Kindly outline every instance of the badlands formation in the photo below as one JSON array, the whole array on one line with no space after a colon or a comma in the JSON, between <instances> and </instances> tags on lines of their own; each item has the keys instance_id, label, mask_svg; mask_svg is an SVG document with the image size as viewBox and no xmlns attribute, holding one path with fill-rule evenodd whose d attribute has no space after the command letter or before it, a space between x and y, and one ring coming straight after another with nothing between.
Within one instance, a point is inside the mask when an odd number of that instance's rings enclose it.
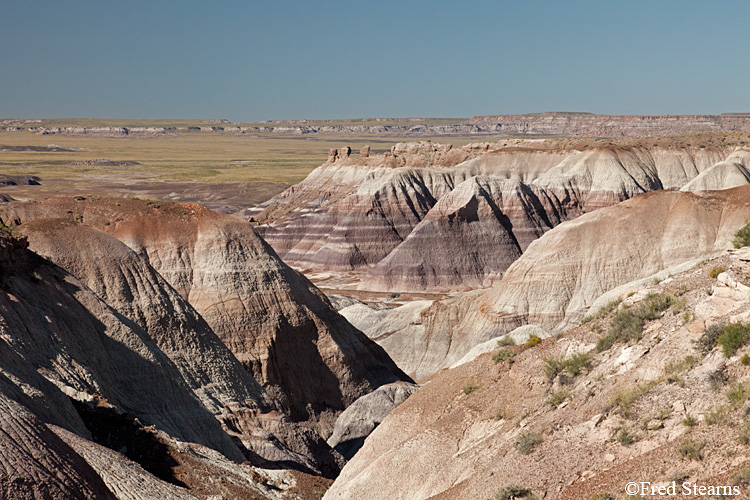
<instances>
[{"instance_id":1,"label":"badlands formation","mask_svg":"<svg viewBox=\"0 0 750 500\"><path fill-rule=\"evenodd\" d=\"M357 288L368 291L407 292L463 290L485 286L497 280L535 239L566 220L652 190L696 190L747 184L746 164L750 159L750 151L732 146L664 145L617 145L598 143L568 146L559 141L508 140L493 144L474 144L456 149L428 142L398 144L383 155L369 155L369 150L354 159L347 148L331 152L328 161L295 186L246 213L246 217L286 262L302 270L317 272L356 272L364 275Z\"/></svg>"},{"instance_id":2,"label":"badlands formation","mask_svg":"<svg viewBox=\"0 0 750 500\"><path fill-rule=\"evenodd\" d=\"M430 142L400 143L383 154L339 148L305 180L258 207L234 217L191 204L75 196L22 203L7 197L0 205L0 465L0 497L27 499L313 499L327 499L624 498L627 480L738 486L744 495L750 482L750 432L743 423L750 387L745 337L731 352L716 345L728 325L750 320L750 250L730 250L735 233L750 219L750 152L740 143L704 136L617 142L602 140L509 140L455 148ZM332 280L331 299L293 267ZM371 297L400 297L419 298L390 308Z\"/></svg>"},{"instance_id":3,"label":"badlands formation","mask_svg":"<svg viewBox=\"0 0 750 500\"><path fill-rule=\"evenodd\" d=\"M245 223L194 205L160 204L134 200L82 199L78 197L2 205L0 218L13 235L0 230L2 365L1 402L12 411L2 413L5 468L0 480L3 498L76 498L90 489L92 498L153 498L160 491L171 491L167 498L195 498L186 489L234 498L295 498L324 485L315 476L335 477L346 460L324 441L333 431L334 420L350 404L381 385L407 379L379 346L348 324L310 282L281 262L271 249ZM43 457L28 471L25 457ZM224 469L229 479L216 484L215 479Z\"/></svg>"}]
</instances>

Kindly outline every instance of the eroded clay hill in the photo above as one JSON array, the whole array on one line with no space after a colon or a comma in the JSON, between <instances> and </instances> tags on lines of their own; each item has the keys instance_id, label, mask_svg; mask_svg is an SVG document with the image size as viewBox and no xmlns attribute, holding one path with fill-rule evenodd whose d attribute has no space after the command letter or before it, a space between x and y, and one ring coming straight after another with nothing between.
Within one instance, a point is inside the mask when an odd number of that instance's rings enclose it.
<instances>
[{"instance_id":1,"label":"eroded clay hill","mask_svg":"<svg viewBox=\"0 0 750 500\"><path fill-rule=\"evenodd\" d=\"M268 471L257 466L301 470L311 473L336 473L337 460L321 437L309 440L310 431L288 420L188 304L171 292L148 267L130 262L132 255L119 241L101 232L106 247L92 237L85 251L92 266L104 251L114 264L109 268L95 267L90 272L106 271L99 289L133 287L112 307L77 277L26 249L26 241L0 231L0 424L3 450L0 471L0 498L39 500L93 498L129 500L203 498L203 494L221 494L228 498L280 498L297 483L291 472ZM237 477L234 492L226 481L218 485L210 476ZM44 242L46 228L29 228L32 235ZM129 302L133 319L122 314ZM72 243L61 234L63 247ZM88 236L80 225L80 236ZM154 307L143 307L151 299ZM188 489L203 492L194 496Z\"/></svg>"},{"instance_id":2,"label":"eroded clay hill","mask_svg":"<svg viewBox=\"0 0 750 500\"><path fill-rule=\"evenodd\" d=\"M282 263L246 223L193 205L157 204L135 200L91 200L68 198L2 205L2 291L0 295L0 330L6 348L2 349L0 394L25 407L35 419L118 451L134 449L130 437L142 445L147 456L173 456L174 468L187 459L177 451L186 441L213 451L216 457L198 457L184 465L180 482L200 487L222 468L237 468L236 463L292 470L334 478L345 460L326 443L338 415L351 403L383 384L406 378L380 347L350 325L305 278ZM100 476L122 490L129 464L110 465L105 452L84 443L79 448L90 453ZM237 476L262 474L238 492L258 492L268 473L236 470ZM18 477L13 471L0 480L1 489ZM285 489L293 490L296 480L285 478ZM36 452L46 456L46 436ZM122 497L117 491L118 498L154 498L147 495ZM78 438L65 440L76 445Z\"/></svg>"},{"instance_id":3,"label":"eroded clay hill","mask_svg":"<svg viewBox=\"0 0 750 500\"><path fill-rule=\"evenodd\" d=\"M680 190L722 189L747 183L747 150L721 142L708 146L671 140L652 145L640 142L617 144L595 141L588 143L535 140L510 140L494 144L475 144L456 149L428 142L399 144L383 155L370 155L367 149L355 160L347 150L330 152L329 160L297 185L245 214L286 262L298 268L314 271L361 271L367 273L358 287L362 290L403 292L470 289L485 286L502 275L535 239L564 221L652 190Z\"/></svg>"},{"instance_id":4,"label":"eroded clay hill","mask_svg":"<svg viewBox=\"0 0 750 500\"><path fill-rule=\"evenodd\" d=\"M68 221L67 230L61 228L59 237L70 242L70 248L58 248L54 242L58 235L30 239L32 246L37 240L44 255L76 270L96 287L108 270L96 271L97 267L119 267L107 260L105 248L96 263L89 262L84 250L98 240L105 246L103 231L123 242L134 255L143 260L190 305L272 397L296 420L318 420L330 411L340 411L355 400L380 385L398 380L402 375L381 348L355 329L333 309L324 295L300 274L281 262L270 247L246 224L232 217L216 213L199 206L126 200L60 198L4 207L2 218L25 226L30 221L60 217ZM94 239L77 238L76 227L82 224L97 230L82 229L81 235L91 234ZM102 294L112 293L115 300L120 292L103 289Z\"/></svg>"},{"instance_id":5,"label":"eroded clay hill","mask_svg":"<svg viewBox=\"0 0 750 500\"><path fill-rule=\"evenodd\" d=\"M628 496L626 486L629 481L649 482L657 487L676 484L677 494L666 498L746 498L750 492L750 429L746 420L750 390L750 369L747 365L750 310L750 249L729 252L655 284L651 282L604 308L592 321L540 342L512 347L499 347L469 363L438 374L388 416L369 437L326 494L324 499L392 500L507 498L541 498L557 500L649 498L651 494Z\"/></svg>"},{"instance_id":6,"label":"eroded clay hill","mask_svg":"<svg viewBox=\"0 0 750 500\"><path fill-rule=\"evenodd\" d=\"M384 347L402 369L419 380L457 362L474 346L509 333L522 325L535 324L550 333L559 332L579 322L599 297L619 287L638 280L651 279L658 273L667 274L669 269L711 257L731 247L733 234L750 219L750 185L728 190L699 192L661 191L645 194L613 206L600 209L561 224L530 244L525 253L509 267L502 279L489 288L455 295L435 302L419 301L393 309L375 310L362 303L343 308L341 312L354 324Z\"/></svg>"}]
</instances>

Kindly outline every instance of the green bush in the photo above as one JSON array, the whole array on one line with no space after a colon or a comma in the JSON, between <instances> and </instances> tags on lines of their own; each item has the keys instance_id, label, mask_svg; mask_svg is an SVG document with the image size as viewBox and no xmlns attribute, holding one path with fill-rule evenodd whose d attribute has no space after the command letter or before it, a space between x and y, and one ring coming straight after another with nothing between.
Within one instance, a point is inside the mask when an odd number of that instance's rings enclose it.
<instances>
[{"instance_id":1,"label":"green bush","mask_svg":"<svg viewBox=\"0 0 750 500\"><path fill-rule=\"evenodd\" d=\"M570 394L568 390L561 390L553 393L547 401L547 403L554 407L558 406L562 403L569 398Z\"/></svg>"},{"instance_id":2,"label":"green bush","mask_svg":"<svg viewBox=\"0 0 750 500\"><path fill-rule=\"evenodd\" d=\"M564 368L564 360L560 358L553 357L545 360L544 370L548 380L552 381Z\"/></svg>"},{"instance_id":3,"label":"green bush","mask_svg":"<svg viewBox=\"0 0 750 500\"><path fill-rule=\"evenodd\" d=\"M600 338L597 344L597 351L602 352L610 348L616 343L640 340L645 322L659 318L664 311L668 309L676 303L675 297L670 294L661 294L649 293L636 308L620 311L613 317L608 332Z\"/></svg>"},{"instance_id":4,"label":"green bush","mask_svg":"<svg viewBox=\"0 0 750 500\"><path fill-rule=\"evenodd\" d=\"M725 324L721 323L716 323L704 329L704 332L696 342L696 349L701 353L705 355L711 352L715 346L720 335L724 332Z\"/></svg>"},{"instance_id":5,"label":"green bush","mask_svg":"<svg viewBox=\"0 0 750 500\"><path fill-rule=\"evenodd\" d=\"M515 352L511 350L506 348L502 348L493 354L492 359L495 364L499 363L512 358L515 356Z\"/></svg>"},{"instance_id":6,"label":"green bush","mask_svg":"<svg viewBox=\"0 0 750 500\"><path fill-rule=\"evenodd\" d=\"M618 432L616 437L618 442L624 446L629 446L637 441L637 437L629 432L624 426Z\"/></svg>"},{"instance_id":7,"label":"green bush","mask_svg":"<svg viewBox=\"0 0 750 500\"><path fill-rule=\"evenodd\" d=\"M698 424L698 420L692 415L688 413L682 421L683 425L687 426L688 427L693 427L697 425Z\"/></svg>"},{"instance_id":8,"label":"green bush","mask_svg":"<svg viewBox=\"0 0 750 500\"><path fill-rule=\"evenodd\" d=\"M658 319L663 311L665 311L675 304L675 297L670 294L661 294L649 293L644 299L638 308L636 313L642 320L653 320Z\"/></svg>"},{"instance_id":9,"label":"green bush","mask_svg":"<svg viewBox=\"0 0 750 500\"><path fill-rule=\"evenodd\" d=\"M532 431L527 431L518 436L514 446L521 453L525 455L529 454L542 442L542 438L540 434L536 432Z\"/></svg>"},{"instance_id":10,"label":"green bush","mask_svg":"<svg viewBox=\"0 0 750 500\"><path fill-rule=\"evenodd\" d=\"M531 490L519 485L507 485L497 492L495 496L495 500L508 500L525 499L529 498L532 494Z\"/></svg>"},{"instance_id":11,"label":"green bush","mask_svg":"<svg viewBox=\"0 0 750 500\"><path fill-rule=\"evenodd\" d=\"M587 353L577 353L566 359L556 357L548 358L545 362L545 374L551 382L560 372L567 371L571 376L575 377L581 374L584 369L589 371L592 363L591 356Z\"/></svg>"},{"instance_id":12,"label":"green bush","mask_svg":"<svg viewBox=\"0 0 750 500\"><path fill-rule=\"evenodd\" d=\"M643 329L643 320L630 310L624 310L617 313L612 319L609 330L597 341L596 348L598 352L606 351L618 342L626 342L632 340L640 339Z\"/></svg>"},{"instance_id":13,"label":"green bush","mask_svg":"<svg viewBox=\"0 0 750 500\"><path fill-rule=\"evenodd\" d=\"M750 246L750 222L748 222L734 234L733 244L735 248L740 248L746 246Z\"/></svg>"},{"instance_id":14,"label":"green bush","mask_svg":"<svg viewBox=\"0 0 750 500\"><path fill-rule=\"evenodd\" d=\"M712 268L709 274L711 278L715 279L719 276L718 275L726 271L728 269L724 266L717 266Z\"/></svg>"},{"instance_id":15,"label":"green bush","mask_svg":"<svg viewBox=\"0 0 750 500\"><path fill-rule=\"evenodd\" d=\"M730 388L727 394L728 399L736 406L742 404L750 395L750 386L745 385L740 382L737 382Z\"/></svg>"},{"instance_id":16,"label":"green bush","mask_svg":"<svg viewBox=\"0 0 750 500\"><path fill-rule=\"evenodd\" d=\"M513 338L509 335L506 335L502 337L497 341L497 346L500 347L506 347L515 346L516 344Z\"/></svg>"},{"instance_id":17,"label":"green bush","mask_svg":"<svg viewBox=\"0 0 750 500\"><path fill-rule=\"evenodd\" d=\"M475 381L471 379L464 381L464 383L462 389L463 393L468 396L476 390L478 389L478 387Z\"/></svg>"},{"instance_id":18,"label":"green bush","mask_svg":"<svg viewBox=\"0 0 750 500\"><path fill-rule=\"evenodd\" d=\"M564 361L564 365L566 370L574 377L579 375L584 370L589 371L592 363L590 355L587 353L579 353L573 355L569 358Z\"/></svg>"},{"instance_id":19,"label":"green bush","mask_svg":"<svg viewBox=\"0 0 750 500\"><path fill-rule=\"evenodd\" d=\"M590 316L585 316L581 321L582 324L588 323L588 322L600 319L607 315L619 306L622 301L622 298L618 298L608 303L603 306L594 314Z\"/></svg>"},{"instance_id":20,"label":"green bush","mask_svg":"<svg viewBox=\"0 0 750 500\"><path fill-rule=\"evenodd\" d=\"M723 331L719 336L716 341L722 348L724 355L728 358L735 354L735 352L750 340L750 324L746 324L741 322L736 322L728 324L724 327Z\"/></svg>"},{"instance_id":21,"label":"green bush","mask_svg":"<svg viewBox=\"0 0 750 500\"><path fill-rule=\"evenodd\" d=\"M700 443L689 438L683 439L678 447L678 452L682 458L698 461L701 461L703 458L703 450L706 446L706 442L700 442Z\"/></svg>"}]
</instances>

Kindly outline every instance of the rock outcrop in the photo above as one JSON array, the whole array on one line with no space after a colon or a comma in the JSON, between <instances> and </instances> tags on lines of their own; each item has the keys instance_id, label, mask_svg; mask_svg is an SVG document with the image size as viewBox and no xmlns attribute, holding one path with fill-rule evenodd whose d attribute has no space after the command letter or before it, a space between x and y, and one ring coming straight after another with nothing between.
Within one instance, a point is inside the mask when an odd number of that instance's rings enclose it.
<instances>
[{"instance_id":1,"label":"rock outcrop","mask_svg":"<svg viewBox=\"0 0 750 500\"><path fill-rule=\"evenodd\" d=\"M380 387L371 393L360 398L343 412L338 418L332 434L328 440L328 444L348 460L352 458L361 447L365 440L372 432L385 418L391 412L402 403L418 389L419 385L403 382L392 383Z\"/></svg>"}]
</instances>

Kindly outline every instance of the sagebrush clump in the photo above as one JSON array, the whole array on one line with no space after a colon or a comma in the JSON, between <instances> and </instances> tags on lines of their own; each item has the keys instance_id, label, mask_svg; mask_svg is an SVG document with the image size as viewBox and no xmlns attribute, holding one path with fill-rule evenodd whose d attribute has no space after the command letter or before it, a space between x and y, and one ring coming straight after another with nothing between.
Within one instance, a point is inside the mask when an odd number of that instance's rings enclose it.
<instances>
[{"instance_id":1,"label":"sagebrush clump","mask_svg":"<svg viewBox=\"0 0 750 500\"><path fill-rule=\"evenodd\" d=\"M738 249L745 246L750 246L750 220L741 228L736 232L734 236L733 243L734 247Z\"/></svg>"},{"instance_id":2,"label":"sagebrush clump","mask_svg":"<svg viewBox=\"0 0 750 500\"><path fill-rule=\"evenodd\" d=\"M502 348L493 354L492 359L495 364L497 364L503 361L511 359L515 356L515 352L511 350L506 348Z\"/></svg>"},{"instance_id":3,"label":"sagebrush clump","mask_svg":"<svg viewBox=\"0 0 750 500\"><path fill-rule=\"evenodd\" d=\"M515 448L519 450L519 452L525 455L529 454L542 442L542 438L540 434L536 432L532 431L527 431L519 435L515 443Z\"/></svg>"},{"instance_id":4,"label":"sagebrush clump","mask_svg":"<svg viewBox=\"0 0 750 500\"><path fill-rule=\"evenodd\" d=\"M675 304L675 297L670 294L660 294L650 293L643 300L638 307L619 311L611 320L609 330L597 342L597 351L602 352L607 350L617 343L622 343L641 340L641 338L645 321L657 319L665 311Z\"/></svg>"}]
</instances>

